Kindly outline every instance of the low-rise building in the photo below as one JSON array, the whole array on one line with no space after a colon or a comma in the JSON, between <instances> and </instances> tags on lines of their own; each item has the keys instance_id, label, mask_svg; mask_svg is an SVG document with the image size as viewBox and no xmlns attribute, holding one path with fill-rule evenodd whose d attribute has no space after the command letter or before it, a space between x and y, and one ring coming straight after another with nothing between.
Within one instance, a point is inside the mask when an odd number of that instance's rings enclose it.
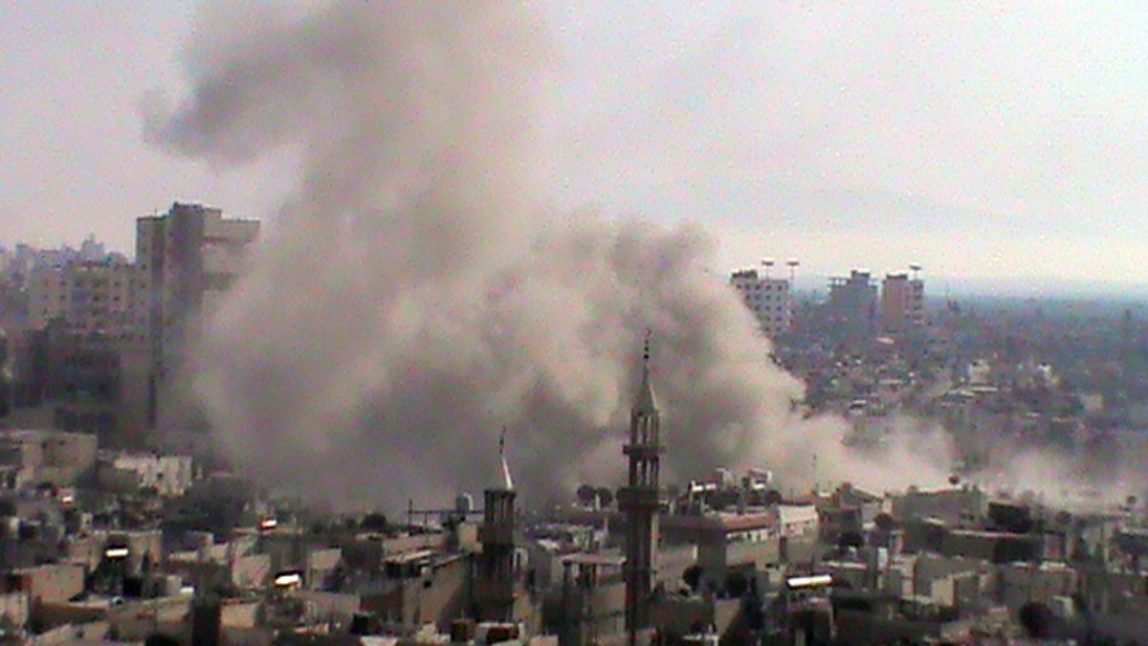
<instances>
[{"instance_id":1,"label":"low-rise building","mask_svg":"<svg viewBox=\"0 0 1148 646\"><path fill-rule=\"evenodd\" d=\"M81 478L90 474L95 463L97 451L97 438L90 434L45 430L16 429L12 430L0 430L0 477L0 487L13 489L42 484L48 484L61 487L71 485Z\"/></svg>"},{"instance_id":2,"label":"low-rise building","mask_svg":"<svg viewBox=\"0 0 1148 646\"><path fill-rule=\"evenodd\" d=\"M134 474L140 488L153 489L162 496L174 497L181 496L190 488L193 478L193 462L190 456L152 454L148 453L118 453L110 460L112 468Z\"/></svg>"}]
</instances>

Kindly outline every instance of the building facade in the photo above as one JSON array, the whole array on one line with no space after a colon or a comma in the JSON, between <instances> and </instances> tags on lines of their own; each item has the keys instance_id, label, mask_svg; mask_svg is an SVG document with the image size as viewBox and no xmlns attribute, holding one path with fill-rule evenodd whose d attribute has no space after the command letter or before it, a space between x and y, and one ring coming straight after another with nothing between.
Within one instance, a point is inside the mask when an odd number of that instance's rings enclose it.
<instances>
[{"instance_id":1,"label":"building facade","mask_svg":"<svg viewBox=\"0 0 1148 646\"><path fill-rule=\"evenodd\" d=\"M44 329L52 320L63 319L69 333L84 336L101 335L114 338L141 339L145 333L146 294L141 274L135 265L115 259L90 261L72 260L61 266L45 266L37 269L29 277L28 326L33 329Z\"/></svg>"},{"instance_id":2,"label":"building facade","mask_svg":"<svg viewBox=\"0 0 1148 646\"><path fill-rule=\"evenodd\" d=\"M753 312L765 334L770 337L789 331L792 325L793 313L792 298L790 280L762 277L755 269L736 271L731 275L730 284L738 293L748 308Z\"/></svg>"},{"instance_id":3,"label":"building facade","mask_svg":"<svg viewBox=\"0 0 1148 646\"><path fill-rule=\"evenodd\" d=\"M136 261L141 273L142 288L146 294L145 307L146 334L152 357L154 401L162 398L164 386L182 365L189 346L200 335L204 315L217 308L225 294L242 272L251 248L258 238L260 222L253 220L224 218L221 209L176 202L166 214L137 218ZM153 424L157 416L153 406Z\"/></svg>"},{"instance_id":4,"label":"building facade","mask_svg":"<svg viewBox=\"0 0 1148 646\"><path fill-rule=\"evenodd\" d=\"M902 333L921 328L926 324L924 293L924 282L918 278L911 278L905 272L895 274L887 274L882 282L881 293L881 320L882 330L888 333Z\"/></svg>"},{"instance_id":5,"label":"building facade","mask_svg":"<svg viewBox=\"0 0 1148 646\"><path fill-rule=\"evenodd\" d=\"M852 270L848 278L835 277L830 280L829 297L826 307L831 331L838 340L851 340L856 341L868 338L876 331L877 313L877 285L873 283L870 272Z\"/></svg>"}]
</instances>

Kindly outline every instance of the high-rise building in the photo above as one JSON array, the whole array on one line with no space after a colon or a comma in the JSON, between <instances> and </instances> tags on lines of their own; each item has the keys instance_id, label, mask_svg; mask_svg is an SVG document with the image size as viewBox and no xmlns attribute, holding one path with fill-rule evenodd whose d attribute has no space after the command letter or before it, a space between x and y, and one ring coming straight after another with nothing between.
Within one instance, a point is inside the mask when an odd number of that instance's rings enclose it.
<instances>
[{"instance_id":1,"label":"high-rise building","mask_svg":"<svg viewBox=\"0 0 1148 646\"><path fill-rule=\"evenodd\" d=\"M60 429L97 435L102 447L145 448L148 444L150 363L146 342L146 294L139 269L124 258L103 254L101 246L88 240L89 256L100 259L71 259L60 265L44 264L33 269L29 279L28 329L24 355L12 369L18 377L18 405L44 406L52 412L52 423Z\"/></svg>"},{"instance_id":2,"label":"high-rise building","mask_svg":"<svg viewBox=\"0 0 1148 646\"><path fill-rule=\"evenodd\" d=\"M650 626L650 604L656 564L656 552L658 543L659 483L660 456L664 449L660 441L660 421L650 377L650 352L648 339L644 349L641 382L632 408L629 439L623 450L629 461L628 484L618 493L618 505L626 519L625 561L623 567L625 590L625 626L631 643L635 643L638 633Z\"/></svg>"},{"instance_id":3,"label":"high-rise building","mask_svg":"<svg viewBox=\"0 0 1148 646\"><path fill-rule=\"evenodd\" d=\"M877 306L877 285L873 283L869 272L852 270L848 278L831 277L827 309L829 329L838 340L860 341L871 337L876 332Z\"/></svg>"},{"instance_id":4,"label":"high-rise building","mask_svg":"<svg viewBox=\"0 0 1148 646\"><path fill-rule=\"evenodd\" d=\"M166 214L139 218L137 222L136 262L142 274L147 298L147 335L152 354L154 387L160 391L182 365L188 347L200 334L204 314L213 311L242 271L250 248L258 237L260 222L253 220L224 218L220 209L176 202Z\"/></svg>"},{"instance_id":5,"label":"high-rise building","mask_svg":"<svg viewBox=\"0 0 1148 646\"><path fill-rule=\"evenodd\" d=\"M735 271L731 276L730 285L737 290L746 306L753 312L765 334L770 337L789 331L793 317L791 287L789 280L761 276L755 269Z\"/></svg>"},{"instance_id":6,"label":"high-rise building","mask_svg":"<svg viewBox=\"0 0 1148 646\"><path fill-rule=\"evenodd\" d=\"M881 294L881 314L882 330L891 333L903 333L913 329L917 329L925 325L924 282L918 278L911 278L905 272L895 274L887 274L882 283Z\"/></svg>"}]
</instances>

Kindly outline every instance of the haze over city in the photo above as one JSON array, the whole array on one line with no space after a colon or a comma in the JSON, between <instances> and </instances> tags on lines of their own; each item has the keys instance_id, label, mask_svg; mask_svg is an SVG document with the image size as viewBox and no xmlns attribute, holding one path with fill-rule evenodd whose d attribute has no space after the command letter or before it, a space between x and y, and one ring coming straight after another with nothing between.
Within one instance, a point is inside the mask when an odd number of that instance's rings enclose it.
<instances>
[{"instance_id":1,"label":"haze over city","mask_svg":"<svg viewBox=\"0 0 1148 646\"><path fill-rule=\"evenodd\" d=\"M677 2L579 7L540 1L532 5L546 25L548 75L540 82L545 196L564 209L599 208L608 217L698 223L718 240L717 273L767 257L800 258L805 276L837 275L852 265L890 271L918 261L933 277L1007 279L1038 287L1066 281L1136 285L1148 282L1148 226L1138 214L1148 194L1148 83L1141 72L1148 56L1145 15L1128 5L1056 4L1039 9L976 2L953 5L922 2L846 7L832 3L729 3L707 8ZM186 55L189 42L208 43L222 36L202 26L204 14L223 11L209 3L48 1L5 6L0 24L0 158L0 225L10 239L51 244L95 234L118 249L131 250L131 218L165 208L173 197L208 202L245 217L266 218L270 228L299 158L289 147L256 164L227 168L171 156L143 142L142 116L150 104L178 101L188 90L183 70L203 62ZM289 3L298 14L313 3Z\"/></svg>"},{"instance_id":2,"label":"haze over city","mask_svg":"<svg viewBox=\"0 0 1148 646\"><path fill-rule=\"evenodd\" d=\"M526 645L535 646L1055 643L1142 644L1148 623L1148 224L1136 215L1148 195L1145 15L1068 3L1038 12L989 4L689 3L572 6L557 2L113 2L43 2L0 9L0 638L3 643Z\"/></svg>"}]
</instances>

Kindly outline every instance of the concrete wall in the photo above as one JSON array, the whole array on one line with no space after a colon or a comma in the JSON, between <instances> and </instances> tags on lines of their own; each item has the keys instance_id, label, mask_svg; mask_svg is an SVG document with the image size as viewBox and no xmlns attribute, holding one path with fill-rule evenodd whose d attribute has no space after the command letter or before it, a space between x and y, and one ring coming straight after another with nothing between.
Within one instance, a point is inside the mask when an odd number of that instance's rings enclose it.
<instances>
[{"instance_id":1,"label":"concrete wall","mask_svg":"<svg viewBox=\"0 0 1148 646\"><path fill-rule=\"evenodd\" d=\"M1011 611L1016 612L1023 604L1033 601L1046 603L1056 596L1069 596L1076 592L1078 587L1076 571L1062 564L1045 563L1039 566L1024 564L1012 564L1000 567L998 583L1000 591L1000 599Z\"/></svg>"},{"instance_id":2,"label":"concrete wall","mask_svg":"<svg viewBox=\"0 0 1148 646\"><path fill-rule=\"evenodd\" d=\"M933 592L933 586L935 582L955 574L969 572L978 572L986 567L985 563L976 559L968 558L953 558L928 554L922 554L917 558L913 567L913 594L920 596L931 596Z\"/></svg>"},{"instance_id":3,"label":"concrete wall","mask_svg":"<svg viewBox=\"0 0 1148 646\"><path fill-rule=\"evenodd\" d=\"M160 495L169 496L179 496L184 494L191 485L193 476L192 467L192 458L187 456L163 456L151 454L131 454L125 453L115 456L112 463L116 469L129 471L137 474L139 486L155 488ZM147 401L145 392L143 401Z\"/></svg>"},{"instance_id":4,"label":"concrete wall","mask_svg":"<svg viewBox=\"0 0 1148 646\"><path fill-rule=\"evenodd\" d=\"M13 574L15 582L16 591L22 590L27 592L34 604L64 602L84 591L84 568L70 564L51 564L17 570Z\"/></svg>"},{"instance_id":5,"label":"concrete wall","mask_svg":"<svg viewBox=\"0 0 1148 646\"><path fill-rule=\"evenodd\" d=\"M297 590L293 596L304 601L310 618L316 621L334 621L343 625L349 625L351 620L355 613L359 612L361 604L360 596L356 594L349 594L325 592L310 590Z\"/></svg>"},{"instance_id":6,"label":"concrete wall","mask_svg":"<svg viewBox=\"0 0 1148 646\"><path fill-rule=\"evenodd\" d=\"M25 626L29 619L30 607L30 599L27 592L11 592L13 593L0 594L0 621L12 626L19 628Z\"/></svg>"},{"instance_id":7,"label":"concrete wall","mask_svg":"<svg viewBox=\"0 0 1148 646\"><path fill-rule=\"evenodd\" d=\"M972 488L909 492L893 500L892 515L899 520L910 520L916 518L935 518L951 524L958 525L967 519L981 517L987 508L987 498L980 490Z\"/></svg>"},{"instance_id":8,"label":"concrete wall","mask_svg":"<svg viewBox=\"0 0 1148 646\"><path fill-rule=\"evenodd\" d=\"M232 563L230 570L232 583L242 589L261 588L267 583L271 575L271 560L269 555L263 554L249 555L236 558Z\"/></svg>"},{"instance_id":9,"label":"concrete wall","mask_svg":"<svg viewBox=\"0 0 1148 646\"><path fill-rule=\"evenodd\" d=\"M451 621L461 616L471 605L471 596L469 571L471 564L469 557L459 556L434 565L428 576L397 580L388 580L389 584L383 592L377 594L363 595L362 606L364 610L378 613L385 623L411 625L432 622L443 632L449 631Z\"/></svg>"}]
</instances>

